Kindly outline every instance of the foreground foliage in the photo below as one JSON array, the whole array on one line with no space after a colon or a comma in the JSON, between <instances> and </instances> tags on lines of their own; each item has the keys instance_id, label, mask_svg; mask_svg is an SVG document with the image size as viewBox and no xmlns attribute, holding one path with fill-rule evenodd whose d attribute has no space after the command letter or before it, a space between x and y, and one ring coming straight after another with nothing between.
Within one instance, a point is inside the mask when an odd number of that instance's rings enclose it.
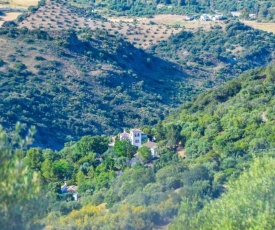
<instances>
[{"instance_id":1,"label":"foreground foliage","mask_svg":"<svg viewBox=\"0 0 275 230\"><path fill-rule=\"evenodd\" d=\"M28 229L41 229L41 225L39 223L39 219L45 210L45 204L43 201L43 192L37 173L31 171L26 165L23 158L24 156L24 149L30 143L33 130L31 131L26 139L22 139L19 134L20 129L18 123L16 130L11 138L0 128L0 178L1 182L0 191L0 223L1 229L7 230Z\"/></svg>"},{"instance_id":2,"label":"foreground foliage","mask_svg":"<svg viewBox=\"0 0 275 230\"><path fill-rule=\"evenodd\" d=\"M275 227L274 216L274 208L273 195L275 191L274 172L274 166L275 160L273 151L272 153L273 157L266 156L262 158L255 158L248 172L244 172L237 181L231 182L225 186L228 191L219 199L214 201L207 205L196 215L191 218L184 213L180 213L175 224L172 225L170 229L272 229Z\"/></svg>"}]
</instances>

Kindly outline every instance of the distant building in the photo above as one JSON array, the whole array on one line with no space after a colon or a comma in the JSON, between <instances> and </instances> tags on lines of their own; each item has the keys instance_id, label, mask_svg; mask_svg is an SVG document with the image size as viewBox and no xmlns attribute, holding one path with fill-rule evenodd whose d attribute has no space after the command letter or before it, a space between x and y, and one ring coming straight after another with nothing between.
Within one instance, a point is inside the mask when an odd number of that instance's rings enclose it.
<instances>
[{"instance_id":1,"label":"distant building","mask_svg":"<svg viewBox=\"0 0 275 230\"><path fill-rule=\"evenodd\" d=\"M200 16L200 20L203 21L210 21L211 20L211 16L207 15L208 14L204 14Z\"/></svg>"},{"instance_id":2,"label":"distant building","mask_svg":"<svg viewBox=\"0 0 275 230\"><path fill-rule=\"evenodd\" d=\"M239 12L231 12L231 15L234 17L240 17L241 13Z\"/></svg>"},{"instance_id":3,"label":"distant building","mask_svg":"<svg viewBox=\"0 0 275 230\"><path fill-rule=\"evenodd\" d=\"M211 21L222 20L224 19L224 16L221 14L217 14L219 15L216 15L211 18L213 20Z\"/></svg>"},{"instance_id":4,"label":"distant building","mask_svg":"<svg viewBox=\"0 0 275 230\"><path fill-rule=\"evenodd\" d=\"M124 132L119 135L119 138L120 140L129 139L132 145L136 146L139 148L143 146L145 146L149 148L151 152L153 158L154 158L158 157L157 150L157 143L153 142L148 139L148 142L143 144L142 143L146 138L147 140L147 134L143 133L140 129L132 129L131 128L130 133L127 133L124 129ZM136 162L134 161L138 159L133 158L131 164L132 165L136 163ZM114 145L112 142L112 144L108 146L112 146Z\"/></svg>"},{"instance_id":5,"label":"distant building","mask_svg":"<svg viewBox=\"0 0 275 230\"><path fill-rule=\"evenodd\" d=\"M257 15L255 14L249 14L249 19L252 20L256 20L257 19Z\"/></svg>"},{"instance_id":6,"label":"distant building","mask_svg":"<svg viewBox=\"0 0 275 230\"><path fill-rule=\"evenodd\" d=\"M184 20L186 21L190 21L194 20L194 16L186 16Z\"/></svg>"}]
</instances>

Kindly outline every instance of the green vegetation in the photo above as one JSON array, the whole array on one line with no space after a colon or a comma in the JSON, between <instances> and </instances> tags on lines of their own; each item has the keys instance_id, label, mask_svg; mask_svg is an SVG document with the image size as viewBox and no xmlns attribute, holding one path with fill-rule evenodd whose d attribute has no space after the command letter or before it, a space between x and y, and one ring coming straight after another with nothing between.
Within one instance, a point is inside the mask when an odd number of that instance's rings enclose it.
<instances>
[{"instance_id":1,"label":"green vegetation","mask_svg":"<svg viewBox=\"0 0 275 230\"><path fill-rule=\"evenodd\" d=\"M177 229L274 229L273 211L274 175L273 171L275 142L275 65L265 66L274 60L275 35L255 30L240 23L226 23L225 27L215 26L208 31L201 29L192 33L185 30L152 47L146 52L126 42L121 35L111 35L105 30L97 29L93 31L89 29L50 31L18 29L13 21L0 30L0 87L0 122L6 131L0 130L0 201L0 226L6 229L115 229L138 229L142 230L162 228ZM94 10L108 8L127 15L152 15L157 12L178 12L185 13L238 10L242 10L242 17L247 18L252 11L265 19L272 20L272 3L265 2L258 6L255 1L190 1L163 1L143 3L139 1L109 1L93 3L82 0L68 1L71 11L86 17L96 17ZM109 137L131 126L138 126L152 139L156 138L159 158L153 160L148 147L135 148L128 140L119 141L118 137ZM65 179L68 186L76 187L81 199L75 202L72 193L62 193L61 188ZM27 148L34 134L34 129L28 130L33 124L37 127L36 140L31 148ZM16 131L11 131L18 120L23 124L16 126ZM237 78L238 74L255 67L262 67L245 72ZM116 138L113 149L108 144ZM39 9L35 7L28 10L34 12Z\"/></svg>"},{"instance_id":2,"label":"green vegetation","mask_svg":"<svg viewBox=\"0 0 275 230\"><path fill-rule=\"evenodd\" d=\"M144 52L123 41L120 37L111 36L105 31L98 30L94 32L87 30L81 31L77 34L71 31L67 32L62 32L53 37L43 31L11 28L1 28L0 33L4 44L0 51L1 55L0 79L1 91L0 95L2 99L0 103L1 116L0 121L4 128L11 129L18 120L28 126L33 125L37 126L36 145L60 149L65 142L77 139L84 135L109 134L121 131L122 127L144 124L153 124L167 115L171 107L175 107L180 102L171 92L176 90L186 75L174 67L167 61L162 60ZM186 92L185 101L192 93L188 85L182 90ZM160 80L161 76L167 76L171 77ZM147 61L149 57L151 61L149 65Z\"/></svg>"},{"instance_id":3,"label":"green vegetation","mask_svg":"<svg viewBox=\"0 0 275 230\"><path fill-rule=\"evenodd\" d=\"M274 210L273 194L275 189L274 179L274 172L273 168L275 163L274 156L274 152L272 152L273 157L256 158L252 163L248 172L244 172L237 181L232 182L228 184L228 191L220 199L213 201L205 206L201 212L196 216L185 218L187 217L185 213L181 213L175 224L174 224L168 229L242 229L272 229L275 227L273 210Z\"/></svg>"},{"instance_id":4,"label":"green vegetation","mask_svg":"<svg viewBox=\"0 0 275 230\"><path fill-rule=\"evenodd\" d=\"M30 144L34 131L34 129L29 130L28 136L24 139L20 137L20 124L17 124L16 129L10 138L0 127L0 177L1 181L0 192L0 221L1 229L7 230L26 229L42 229L39 221L45 210L46 204L41 183L40 185L38 175L26 166L23 159L24 155L24 149Z\"/></svg>"},{"instance_id":5,"label":"green vegetation","mask_svg":"<svg viewBox=\"0 0 275 230\"><path fill-rule=\"evenodd\" d=\"M108 8L110 14L124 15L135 16L152 16L156 14L168 13L179 14L196 14L222 12L227 16L231 16L229 12L236 11L240 11L242 17L249 18L249 14L255 14L258 20L275 20L274 1L246 0L242 1L234 0L206 0L163 0L141 1L136 0L128 1L115 0L103 1L99 1L95 3L85 0L71 0L70 4L75 7L83 10L92 9L99 9L105 12Z\"/></svg>"},{"instance_id":6,"label":"green vegetation","mask_svg":"<svg viewBox=\"0 0 275 230\"><path fill-rule=\"evenodd\" d=\"M275 66L263 68L249 71L237 79L229 82L221 87L202 94L191 102L187 103L176 113L154 127L144 127L149 133L157 137L160 158L150 166L142 163L151 159L146 159L148 149L141 148L138 152L145 158L140 161L129 154L128 141L118 141L115 148L108 149L108 142L106 137L92 136L84 136L80 141L67 143L64 149L58 152L47 149L42 150L35 148L27 151L25 159L29 167L37 173L44 183L48 184L51 202L48 208L48 216L41 221L50 229L68 228L73 229L98 229L103 226L109 229L152 229L158 226L165 226L172 222L170 229L210 229L213 225L215 229L228 228L237 229L251 226L255 224L260 227L273 226L272 213L273 208L272 204L273 178L273 172L272 167L274 160L273 150L275 146L274 135L274 118ZM60 182L66 177L68 185L78 184L78 191L82 197L80 202L71 201L70 194L60 195ZM180 158L175 150L178 145L183 145L186 159ZM242 221L245 215L247 221Z\"/></svg>"},{"instance_id":7,"label":"green vegetation","mask_svg":"<svg viewBox=\"0 0 275 230\"><path fill-rule=\"evenodd\" d=\"M164 59L172 60L182 66L190 74L196 72L197 77L191 81L197 86L202 83L202 88L208 88L218 84L240 74L244 71L257 66L263 66L270 62L271 55L274 51L274 46L275 36L268 33L253 29L241 23L240 22L227 24L224 32L222 28L217 26L208 32L201 30L193 33L185 31L171 37L168 41L164 41L151 48L151 52Z\"/></svg>"},{"instance_id":8,"label":"green vegetation","mask_svg":"<svg viewBox=\"0 0 275 230\"><path fill-rule=\"evenodd\" d=\"M273 56L274 36L270 34L258 31L239 23L228 24L225 32L218 28L213 28L210 32L200 31L193 34L185 31L173 37L168 41L151 48L151 55L127 43L118 35L113 37L103 30L91 31L87 29L81 30L76 33L72 31L64 31L51 36L44 31L10 28L1 28L0 33L4 45L1 50L0 84L2 89L0 95L2 99L0 105L1 117L0 121L4 128L11 129L18 120L29 126L34 124L37 128L37 132L35 145L57 149L61 148L65 142L76 140L85 135L110 134L121 131L122 127L137 126L156 123L180 104L189 100L195 95L204 90L221 84L237 75L242 71L253 67L265 65L271 61ZM187 56L181 55L188 52Z\"/></svg>"}]
</instances>

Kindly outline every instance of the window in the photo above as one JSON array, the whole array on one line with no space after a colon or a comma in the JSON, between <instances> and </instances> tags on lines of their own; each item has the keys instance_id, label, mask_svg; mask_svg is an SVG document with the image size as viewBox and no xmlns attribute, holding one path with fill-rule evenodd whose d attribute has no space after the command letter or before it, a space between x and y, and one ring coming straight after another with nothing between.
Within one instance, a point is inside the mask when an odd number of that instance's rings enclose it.
<instances>
[{"instance_id":1,"label":"window","mask_svg":"<svg viewBox=\"0 0 275 230\"><path fill-rule=\"evenodd\" d=\"M135 143L139 143L139 140L135 140Z\"/></svg>"}]
</instances>

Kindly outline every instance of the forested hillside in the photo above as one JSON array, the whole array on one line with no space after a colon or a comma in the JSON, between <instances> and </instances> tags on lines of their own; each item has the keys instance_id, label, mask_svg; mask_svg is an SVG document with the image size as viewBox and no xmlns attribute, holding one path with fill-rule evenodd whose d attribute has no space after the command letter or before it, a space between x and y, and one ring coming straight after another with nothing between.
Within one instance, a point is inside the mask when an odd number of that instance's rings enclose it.
<instances>
[{"instance_id":1,"label":"forested hillside","mask_svg":"<svg viewBox=\"0 0 275 230\"><path fill-rule=\"evenodd\" d=\"M170 225L171 229L187 229L205 226L211 226L213 220L217 229L232 225L232 229L238 229L243 226L250 226L248 222L231 223L230 218L241 212L242 216L255 220L261 226L273 226L273 222L269 218L273 206L269 205L270 199L260 199L258 206L251 202L247 203L248 199L247 188L253 187L250 192L257 200L260 196L260 186L268 196L268 190L273 191L272 172L269 161L273 162L275 142L274 137L274 114L275 70L274 65L263 69L252 70L219 88L202 94L191 102L184 105L180 111L154 127L143 127L145 131L156 137L158 142L160 158L154 161L142 158L134 163L128 163L136 151L127 141L117 141L114 148L108 149L108 138L96 136L87 136L75 143L68 143L65 148L58 152L54 152L50 150L34 149L28 150L25 159L28 166L41 176L45 184L49 185L48 195L52 198L47 218L42 221L51 229L67 228L72 229L100 229L103 225L108 229L152 229L158 226L167 226L178 215L174 224ZM82 197L80 202L70 201L70 195L66 196L60 194L61 179L65 177L69 180L66 182L70 185L78 185L78 191ZM185 158L179 157L176 150L178 145L183 145ZM235 202L237 195L245 208L241 210ZM225 214L222 204L232 206ZM223 219L218 217L222 213L226 215ZM266 223L259 223L266 216ZM252 175L255 175L255 181L250 179ZM101 161L95 153L100 154ZM208 203L215 199L214 204Z\"/></svg>"},{"instance_id":2,"label":"forested hillside","mask_svg":"<svg viewBox=\"0 0 275 230\"><path fill-rule=\"evenodd\" d=\"M175 224L172 224L169 229L173 230L188 229L245 229L273 229L275 225L273 216L275 216L273 212L274 208L273 195L275 187L274 180L274 151L270 152L267 152L263 158L256 158L247 172L243 173L237 181L233 181L228 184L228 191L221 198L211 202L202 209L197 216L191 214L187 219L184 207L182 214L180 210L179 216ZM267 153L272 154L273 155L269 157Z\"/></svg>"},{"instance_id":3,"label":"forested hillside","mask_svg":"<svg viewBox=\"0 0 275 230\"><path fill-rule=\"evenodd\" d=\"M232 23L225 28L225 32L220 28L214 28L209 31L199 31L194 33L183 31L169 40L151 48L150 53L136 48L123 40L120 35L110 35L104 30L92 31L88 29L82 29L77 32L65 31L47 33L40 30L34 30L10 28L2 28L0 32L2 46L0 50L1 54L0 81L2 89L0 94L1 98L1 123L4 128L12 129L16 122L20 121L27 126L33 125L37 126L36 145L60 149L64 142L75 140L85 135L105 134L109 135L120 131L125 127L155 124L177 106L189 100L197 94L231 79L243 71L253 67L265 65L273 60L274 36L270 34L256 30L239 23Z\"/></svg>"},{"instance_id":4,"label":"forested hillside","mask_svg":"<svg viewBox=\"0 0 275 230\"><path fill-rule=\"evenodd\" d=\"M187 75L176 65L160 59L135 48L117 36L111 36L105 31L97 31L83 30L77 34L71 31L49 35L48 33L38 30L7 28L0 30L2 45L0 49L1 55L0 79L1 89L0 95L1 99L0 105L1 117L0 121L4 128L12 128L16 122L20 121L28 126L35 125L37 129L36 144L46 147L59 148L66 142L88 134L109 134L120 131L125 127L146 124L152 124L166 115L169 110L180 103L177 93L181 90L184 100L188 99L194 91L185 82Z\"/></svg>"},{"instance_id":5,"label":"forested hillside","mask_svg":"<svg viewBox=\"0 0 275 230\"><path fill-rule=\"evenodd\" d=\"M204 83L203 87L212 87L219 82L225 81L241 73L246 70L253 68L257 66L262 66L271 61L274 53L275 41L275 36L268 33L256 30L239 22L234 23L229 23L223 28L217 25L210 31L199 30L196 32L183 31L177 35L171 36L169 40L160 42L158 45L151 47L151 52L164 59L174 61L188 71L190 68L192 73L196 72L198 79L197 84ZM205 81L201 81L201 79L205 79Z\"/></svg>"}]
</instances>

